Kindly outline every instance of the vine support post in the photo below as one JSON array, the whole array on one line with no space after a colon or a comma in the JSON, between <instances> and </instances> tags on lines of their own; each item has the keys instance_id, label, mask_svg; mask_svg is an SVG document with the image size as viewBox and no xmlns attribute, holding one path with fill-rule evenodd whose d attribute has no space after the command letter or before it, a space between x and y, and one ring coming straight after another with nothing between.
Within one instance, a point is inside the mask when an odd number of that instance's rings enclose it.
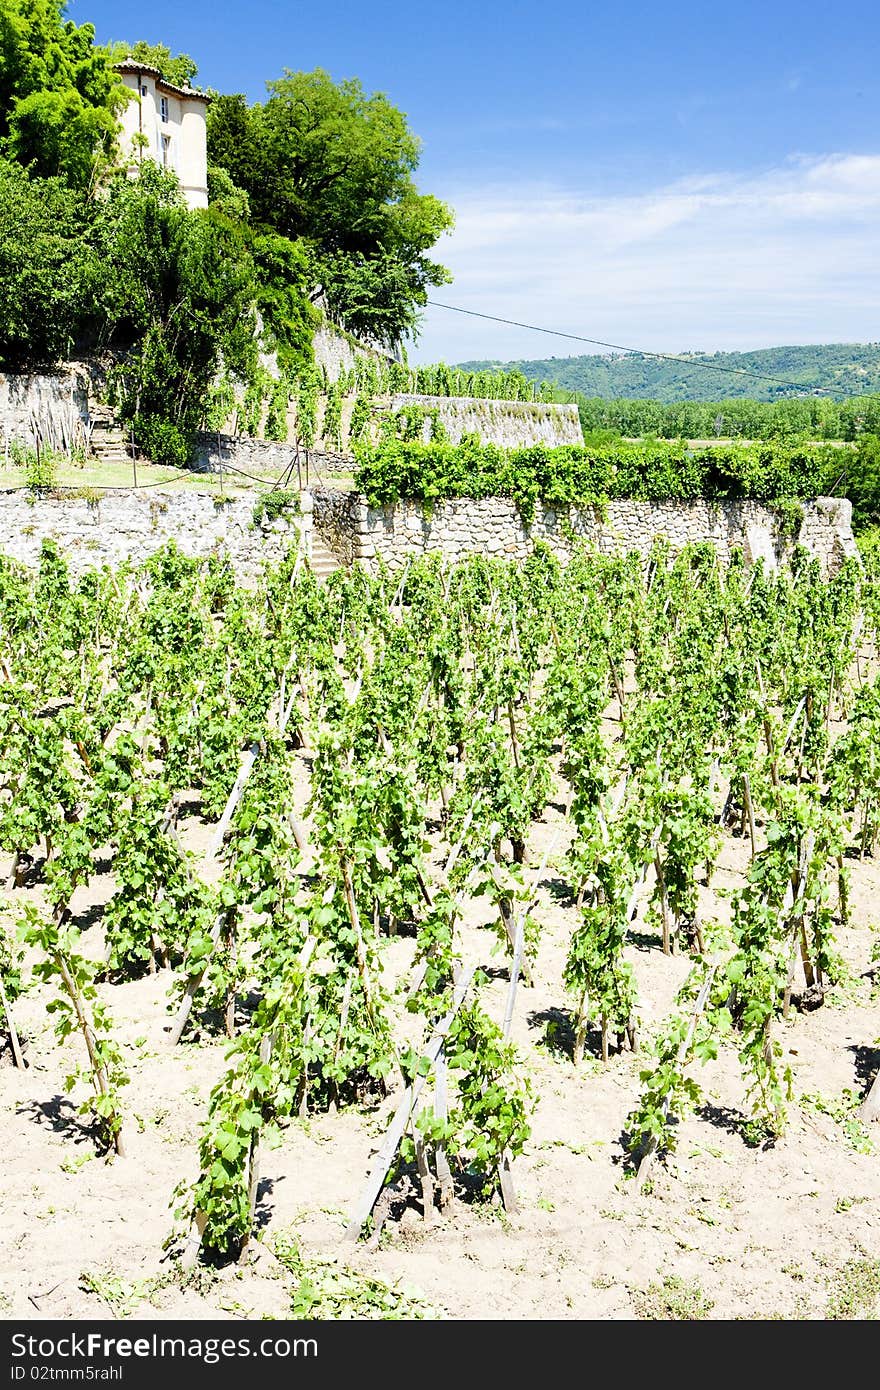
<instances>
[{"instance_id":1,"label":"vine support post","mask_svg":"<svg viewBox=\"0 0 880 1390\"><path fill-rule=\"evenodd\" d=\"M235 974L237 961L237 947L235 927L235 921L236 915L234 909L228 909L224 915L224 932L228 955L229 981L224 1017L226 1034L228 1038L233 1039L235 1035L236 986L235 981Z\"/></svg>"},{"instance_id":2,"label":"vine support post","mask_svg":"<svg viewBox=\"0 0 880 1390\"><path fill-rule=\"evenodd\" d=\"M86 1003L63 955L59 952L55 952L54 959L75 1012L86 1047L95 1087L100 1097L106 1097L111 1094L106 1071L98 1054L93 1026L88 1014ZM120 1124L112 1129L112 1144L120 1158L125 1156ZM114 1117L118 1122L119 1116L114 1113Z\"/></svg>"},{"instance_id":3,"label":"vine support post","mask_svg":"<svg viewBox=\"0 0 880 1390\"><path fill-rule=\"evenodd\" d=\"M406 1087L395 1111L364 1188L357 1202L344 1237L346 1241L354 1243L358 1240L364 1223L372 1211L416 1103L425 1086L426 1076L420 1075ZM455 987L449 1011L438 1024L424 1054L431 1063L435 1062L448 1031L466 996L475 973L472 966L463 973Z\"/></svg>"},{"instance_id":4,"label":"vine support post","mask_svg":"<svg viewBox=\"0 0 880 1390\"><path fill-rule=\"evenodd\" d=\"M693 1040L699 1020L703 1013L710 997L712 985L717 968L717 960L709 966L707 975L696 998L686 1032L677 1050L673 1069L678 1072L685 1061ZM635 1192L641 1193L653 1162L658 1146L656 1137L652 1135L638 1165L635 1184ZM663 1098L661 1109L664 1120L668 1114L672 1093L671 1089Z\"/></svg>"},{"instance_id":5,"label":"vine support post","mask_svg":"<svg viewBox=\"0 0 880 1390\"><path fill-rule=\"evenodd\" d=\"M867 1123L880 1122L880 1072L879 1070L857 1113L862 1121Z\"/></svg>"},{"instance_id":6,"label":"vine support post","mask_svg":"<svg viewBox=\"0 0 880 1390\"><path fill-rule=\"evenodd\" d=\"M850 924L849 900L846 868L842 855L838 855L836 860L837 870L837 879L839 912L842 925L846 927Z\"/></svg>"},{"instance_id":7,"label":"vine support post","mask_svg":"<svg viewBox=\"0 0 880 1390\"><path fill-rule=\"evenodd\" d=\"M246 1231L239 1254L239 1263L245 1262L253 1231L260 1178L260 1130L255 1130L252 1134L249 1159L248 1206L248 1218ZM262 1037L259 1049L259 1058L261 1065L267 1065L271 1059L274 1043L274 1034L270 1032Z\"/></svg>"},{"instance_id":8,"label":"vine support post","mask_svg":"<svg viewBox=\"0 0 880 1390\"><path fill-rule=\"evenodd\" d=\"M751 794L750 779L748 773L743 772L742 779L743 802L748 819L752 859L756 853L756 835L754 806Z\"/></svg>"},{"instance_id":9,"label":"vine support post","mask_svg":"<svg viewBox=\"0 0 880 1390\"><path fill-rule=\"evenodd\" d=\"M575 1030L573 1048L573 1061L575 1066L579 1066L583 1058L588 1026L588 992L585 988L580 999L575 1024Z\"/></svg>"},{"instance_id":10,"label":"vine support post","mask_svg":"<svg viewBox=\"0 0 880 1390\"><path fill-rule=\"evenodd\" d=\"M446 1152L445 1144L441 1141L435 1145L435 1161L439 1190L439 1204L442 1213L454 1198L454 1184ZM447 1072L445 1050L442 1045L435 1064L434 1083L434 1113L438 1121L445 1122L447 1118L448 1106Z\"/></svg>"},{"instance_id":11,"label":"vine support post","mask_svg":"<svg viewBox=\"0 0 880 1390\"><path fill-rule=\"evenodd\" d=\"M27 1066L22 1051L10 1004L2 979L0 979L0 1007L3 1011L6 1021L14 1061L17 1068L24 1070Z\"/></svg>"},{"instance_id":12,"label":"vine support post","mask_svg":"<svg viewBox=\"0 0 880 1390\"><path fill-rule=\"evenodd\" d=\"M356 955L358 972L363 986L367 1012L372 1022L375 1022L372 989L366 958L365 944L355 897L350 861L343 855L340 859L343 877L344 891L347 909L356 940Z\"/></svg>"},{"instance_id":13,"label":"vine support post","mask_svg":"<svg viewBox=\"0 0 880 1390\"><path fill-rule=\"evenodd\" d=\"M427 1154L427 1146L423 1136L417 1128L418 1108L414 1108L412 1118L412 1124L417 1167L422 1194L423 1214L424 1225L428 1226L433 1223L434 1199L434 1187Z\"/></svg>"},{"instance_id":14,"label":"vine support post","mask_svg":"<svg viewBox=\"0 0 880 1390\"><path fill-rule=\"evenodd\" d=\"M655 856L655 869L660 897L662 928L662 947L664 955L670 955L672 951L670 916L670 912L663 864L658 850Z\"/></svg>"}]
</instances>

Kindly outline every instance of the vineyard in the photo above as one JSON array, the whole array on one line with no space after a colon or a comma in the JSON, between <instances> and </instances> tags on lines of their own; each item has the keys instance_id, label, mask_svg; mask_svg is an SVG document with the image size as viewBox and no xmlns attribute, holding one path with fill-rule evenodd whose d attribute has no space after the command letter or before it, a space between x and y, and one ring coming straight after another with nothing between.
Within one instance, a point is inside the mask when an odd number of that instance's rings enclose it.
<instances>
[{"instance_id":1,"label":"vineyard","mask_svg":"<svg viewBox=\"0 0 880 1390\"><path fill-rule=\"evenodd\" d=\"M480 557L454 567L428 557L394 576L339 571L320 585L295 552L246 590L220 557L198 563L167 547L143 566L69 577L62 555L46 542L38 573L0 560L0 845L5 886L0 923L0 1105L4 1136L2 1316L28 1317L767 1317L866 1317L876 1307L880 1041L876 1002L880 712L880 591L873 565L849 562L829 580L805 557L778 575L736 561L722 571L710 545L617 560L580 551L564 569L540 545L522 567Z\"/></svg>"}]
</instances>

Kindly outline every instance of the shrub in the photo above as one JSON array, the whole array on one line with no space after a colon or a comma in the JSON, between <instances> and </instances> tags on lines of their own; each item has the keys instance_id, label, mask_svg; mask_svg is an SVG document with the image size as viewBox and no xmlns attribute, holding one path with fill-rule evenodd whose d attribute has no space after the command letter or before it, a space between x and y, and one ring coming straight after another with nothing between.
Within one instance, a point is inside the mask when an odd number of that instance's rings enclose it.
<instances>
[{"instance_id":1,"label":"shrub","mask_svg":"<svg viewBox=\"0 0 880 1390\"><path fill-rule=\"evenodd\" d=\"M189 463L192 445L190 439L179 426L170 421L154 416L139 416L134 417L133 425L136 444L149 458L152 462L180 468L185 468Z\"/></svg>"}]
</instances>

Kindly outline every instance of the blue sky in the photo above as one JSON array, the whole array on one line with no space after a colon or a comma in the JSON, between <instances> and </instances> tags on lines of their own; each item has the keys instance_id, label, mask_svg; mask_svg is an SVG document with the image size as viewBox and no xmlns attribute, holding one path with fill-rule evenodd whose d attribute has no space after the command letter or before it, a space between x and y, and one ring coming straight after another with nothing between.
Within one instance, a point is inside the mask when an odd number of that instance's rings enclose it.
<instances>
[{"instance_id":1,"label":"blue sky","mask_svg":"<svg viewBox=\"0 0 880 1390\"><path fill-rule=\"evenodd\" d=\"M880 50L880 6L855 0L837 8L814 0L746 0L721 8L692 3L583 4L573 0L410 3L339 0L333 5L154 0L148 7L125 0L73 0L68 16L95 24L99 40L144 38L193 55L203 84L259 99L280 69L325 67L335 79L357 76L367 90L385 91L424 142L419 185L453 204L457 229L436 248L456 280L432 296L453 304L616 342L664 350L750 348L777 343L880 340L880 105L877 73ZM552 337L472 320L429 309L414 358L539 357L591 351Z\"/></svg>"}]
</instances>

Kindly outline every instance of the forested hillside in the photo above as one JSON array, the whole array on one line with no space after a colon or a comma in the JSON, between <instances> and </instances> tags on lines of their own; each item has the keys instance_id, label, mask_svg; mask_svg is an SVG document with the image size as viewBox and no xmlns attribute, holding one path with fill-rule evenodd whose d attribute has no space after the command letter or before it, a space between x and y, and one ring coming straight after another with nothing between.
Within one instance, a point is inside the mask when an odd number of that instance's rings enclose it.
<instances>
[{"instance_id":1,"label":"forested hillside","mask_svg":"<svg viewBox=\"0 0 880 1390\"><path fill-rule=\"evenodd\" d=\"M742 353L688 353L671 362L637 353L558 357L504 363L483 361L458 364L465 370L496 368L521 371L528 379L550 383L588 397L616 398L647 398L661 402L710 401L743 396L767 402L808 391L829 391L860 396L880 392L880 343L866 344L821 344L777 347ZM783 381L756 379L752 372Z\"/></svg>"}]
</instances>

